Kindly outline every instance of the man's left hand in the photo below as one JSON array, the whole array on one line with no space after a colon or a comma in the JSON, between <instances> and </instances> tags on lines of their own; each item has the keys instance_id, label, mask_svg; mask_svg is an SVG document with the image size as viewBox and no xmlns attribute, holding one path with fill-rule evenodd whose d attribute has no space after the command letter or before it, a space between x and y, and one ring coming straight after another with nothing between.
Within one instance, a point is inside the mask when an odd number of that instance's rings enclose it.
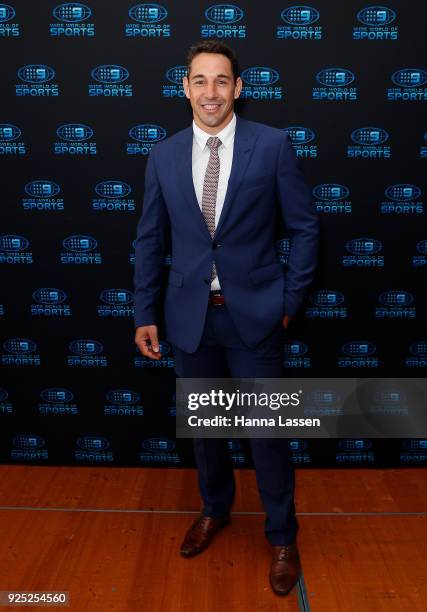
<instances>
[{"instance_id":1,"label":"man's left hand","mask_svg":"<svg viewBox=\"0 0 427 612\"><path fill-rule=\"evenodd\" d=\"M285 329L287 329L288 326L291 320L292 320L290 316L288 315L284 315L283 320L282 318L282 323Z\"/></svg>"}]
</instances>

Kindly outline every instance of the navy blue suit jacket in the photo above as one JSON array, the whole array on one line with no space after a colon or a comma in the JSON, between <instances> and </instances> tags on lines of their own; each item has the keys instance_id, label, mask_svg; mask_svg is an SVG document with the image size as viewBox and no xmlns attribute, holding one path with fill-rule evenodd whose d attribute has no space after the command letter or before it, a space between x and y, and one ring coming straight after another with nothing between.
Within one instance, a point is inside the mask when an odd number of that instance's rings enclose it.
<instances>
[{"instance_id":1,"label":"navy blue suit jacket","mask_svg":"<svg viewBox=\"0 0 427 612\"><path fill-rule=\"evenodd\" d=\"M313 278L316 266L319 225L311 194L286 131L241 118L237 116L232 167L224 204L213 241L196 198L192 177L192 125L153 146L147 163L142 214L138 223L135 253L135 327L159 323L161 287L169 232L172 244L171 262L164 306L166 340L188 352L195 352L200 342L207 310L212 262L215 261L218 276L229 312L243 341L250 347L254 347L272 332L284 315L294 316L302 304L307 289ZM278 260L275 248L275 225L277 208L279 206L291 245L287 271Z\"/></svg>"}]
</instances>

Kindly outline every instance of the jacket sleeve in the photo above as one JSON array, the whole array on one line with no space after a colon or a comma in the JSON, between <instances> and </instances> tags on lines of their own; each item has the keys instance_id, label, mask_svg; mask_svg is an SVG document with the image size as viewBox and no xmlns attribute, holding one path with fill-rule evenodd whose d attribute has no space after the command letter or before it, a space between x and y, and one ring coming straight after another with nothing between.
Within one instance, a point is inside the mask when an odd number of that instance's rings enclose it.
<instances>
[{"instance_id":1,"label":"jacket sleeve","mask_svg":"<svg viewBox=\"0 0 427 612\"><path fill-rule=\"evenodd\" d=\"M156 170L154 155L155 146L149 155L145 175L145 189L141 216L138 223L135 244L134 297L135 314L134 319L135 328L140 326L158 323L161 289L164 270L164 259L166 254L169 218L166 206L163 197Z\"/></svg>"},{"instance_id":2,"label":"jacket sleeve","mask_svg":"<svg viewBox=\"0 0 427 612\"><path fill-rule=\"evenodd\" d=\"M285 131L279 154L277 173L277 190L280 203L281 212L287 235L290 239L290 250L285 287L285 309L284 313L293 318L303 303L308 288L312 281L316 270L319 238L319 216L315 209L311 192L305 180L300 161L296 155L288 136Z\"/></svg>"}]
</instances>

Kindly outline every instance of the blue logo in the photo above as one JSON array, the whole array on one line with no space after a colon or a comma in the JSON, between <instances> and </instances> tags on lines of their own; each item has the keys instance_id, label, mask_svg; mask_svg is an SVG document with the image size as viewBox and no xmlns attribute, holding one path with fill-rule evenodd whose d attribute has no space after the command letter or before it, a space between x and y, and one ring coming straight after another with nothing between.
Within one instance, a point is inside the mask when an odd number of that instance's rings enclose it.
<instances>
[{"instance_id":1,"label":"blue logo","mask_svg":"<svg viewBox=\"0 0 427 612\"><path fill-rule=\"evenodd\" d=\"M301 439L293 439L289 441L289 447L292 452L301 452L307 449L308 445L306 441Z\"/></svg>"},{"instance_id":2,"label":"blue logo","mask_svg":"<svg viewBox=\"0 0 427 612\"><path fill-rule=\"evenodd\" d=\"M184 65L178 65L171 68L167 70L166 75L167 80L173 83L178 85L182 85L183 76L187 76L187 67Z\"/></svg>"},{"instance_id":3,"label":"blue logo","mask_svg":"<svg viewBox=\"0 0 427 612\"><path fill-rule=\"evenodd\" d=\"M0 23L6 22L12 20L15 16L16 12L15 12L14 8L6 4L0 4Z\"/></svg>"},{"instance_id":4,"label":"blue logo","mask_svg":"<svg viewBox=\"0 0 427 612\"><path fill-rule=\"evenodd\" d=\"M356 144L363 145L381 145L389 139L389 135L387 131L381 128L373 127L363 127L354 130L351 134L351 138Z\"/></svg>"},{"instance_id":5,"label":"blue logo","mask_svg":"<svg viewBox=\"0 0 427 612\"><path fill-rule=\"evenodd\" d=\"M396 19L396 15L395 11L387 7L381 6L369 6L364 8L357 13L357 19L363 24L367 26L383 26L387 25L391 23Z\"/></svg>"},{"instance_id":6,"label":"blue logo","mask_svg":"<svg viewBox=\"0 0 427 612\"><path fill-rule=\"evenodd\" d=\"M327 68L322 70L317 73L316 78L317 82L324 86L333 87L343 87L348 85L355 80L355 75L349 70L342 68Z\"/></svg>"},{"instance_id":7,"label":"blue logo","mask_svg":"<svg viewBox=\"0 0 427 612\"><path fill-rule=\"evenodd\" d=\"M347 318L347 308L344 306L345 298L343 294L337 291L329 289L320 289L310 294L309 298L310 304L306 309L306 316L312 319L316 318L321 319L343 319Z\"/></svg>"},{"instance_id":8,"label":"blue logo","mask_svg":"<svg viewBox=\"0 0 427 612\"><path fill-rule=\"evenodd\" d=\"M300 126L290 126L285 129L292 143L292 144L299 145L307 144L315 139L315 132L308 128Z\"/></svg>"},{"instance_id":9,"label":"blue logo","mask_svg":"<svg viewBox=\"0 0 427 612\"><path fill-rule=\"evenodd\" d=\"M175 442L169 439L162 437L155 437L153 438L149 438L144 440L141 444L142 448L146 451L157 452L170 452L174 450L176 446Z\"/></svg>"},{"instance_id":10,"label":"blue logo","mask_svg":"<svg viewBox=\"0 0 427 612\"><path fill-rule=\"evenodd\" d=\"M67 355L67 365L71 367L106 367L108 362L106 356L102 354L104 348L101 342L91 339L80 339L82 338L71 341L68 346L70 351L74 355Z\"/></svg>"},{"instance_id":11,"label":"blue logo","mask_svg":"<svg viewBox=\"0 0 427 612\"><path fill-rule=\"evenodd\" d=\"M364 356L368 356L373 355L376 351L376 347L373 343L364 341L351 341L344 344L341 349L343 353L349 356L358 356L356 357Z\"/></svg>"},{"instance_id":12,"label":"blue logo","mask_svg":"<svg viewBox=\"0 0 427 612\"><path fill-rule=\"evenodd\" d=\"M314 306L321 307L327 307L338 306L344 302L344 296L342 293L332 290L323 289L317 291L310 295L310 301Z\"/></svg>"},{"instance_id":13,"label":"blue logo","mask_svg":"<svg viewBox=\"0 0 427 612\"><path fill-rule=\"evenodd\" d=\"M43 401L51 403L66 403L71 402L74 398L73 393L67 389L61 388L48 388L41 391L40 396Z\"/></svg>"},{"instance_id":14,"label":"blue logo","mask_svg":"<svg viewBox=\"0 0 427 612\"><path fill-rule=\"evenodd\" d=\"M21 134L21 130L17 126L10 124L0 124L0 140L7 141L11 141L15 140L19 138Z\"/></svg>"},{"instance_id":15,"label":"blue logo","mask_svg":"<svg viewBox=\"0 0 427 612\"><path fill-rule=\"evenodd\" d=\"M22 132L17 126L10 124L2 123L4 124L0 124L0 155L26 155L26 147L25 142L18 142ZM0 24L0 37L1 35L1 22Z\"/></svg>"},{"instance_id":16,"label":"blue logo","mask_svg":"<svg viewBox=\"0 0 427 612\"><path fill-rule=\"evenodd\" d=\"M77 441L77 446L83 450L88 452L93 451L97 452L98 451L104 451L109 448L110 442L106 438L97 436L81 436Z\"/></svg>"},{"instance_id":17,"label":"blue logo","mask_svg":"<svg viewBox=\"0 0 427 612\"><path fill-rule=\"evenodd\" d=\"M162 341L160 341L159 344L161 354L164 356L168 355L171 351L171 348L168 342Z\"/></svg>"},{"instance_id":18,"label":"blue logo","mask_svg":"<svg viewBox=\"0 0 427 612\"><path fill-rule=\"evenodd\" d=\"M46 65L32 64L24 66L19 69L17 74L19 78L23 81L27 83L35 84L44 83L51 81L55 76L55 71L50 67Z\"/></svg>"},{"instance_id":19,"label":"blue logo","mask_svg":"<svg viewBox=\"0 0 427 612\"><path fill-rule=\"evenodd\" d=\"M16 235L0 235L0 250L5 251L16 251L14 252L22 251L27 249L29 245L29 241L24 237Z\"/></svg>"},{"instance_id":20,"label":"blue logo","mask_svg":"<svg viewBox=\"0 0 427 612\"><path fill-rule=\"evenodd\" d=\"M31 210L35 209L40 210L64 210L64 199L57 197L61 190L58 184L46 179L39 179L26 184L24 188L25 193L31 197L27 198L23 198L22 205L25 210Z\"/></svg>"},{"instance_id":21,"label":"blue logo","mask_svg":"<svg viewBox=\"0 0 427 612\"><path fill-rule=\"evenodd\" d=\"M121 198L125 197L130 194L132 190L129 184L116 180L109 180L97 184L95 187L95 191L100 197L113 198Z\"/></svg>"},{"instance_id":22,"label":"blue logo","mask_svg":"<svg viewBox=\"0 0 427 612\"><path fill-rule=\"evenodd\" d=\"M86 5L79 2L67 2L57 6L52 10L52 14L57 23L53 23L49 24L49 35L56 37L72 37L76 38L87 37L91 37L95 35L95 27L93 23L89 23L88 20L92 15L92 10Z\"/></svg>"},{"instance_id":23,"label":"blue logo","mask_svg":"<svg viewBox=\"0 0 427 612\"><path fill-rule=\"evenodd\" d=\"M0 402L4 402L8 397L8 393L6 389L2 388L0 388Z\"/></svg>"},{"instance_id":24,"label":"blue logo","mask_svg":"<svg viewBox=\"0 0 427 612\"><path fill-rule=\"evenodd\" d=\"M275 70L271 68L265 67L252 67L244 70L241 74L241 78L243 82L249 85L256 86L267 86L271 85L275 83L279 80L279 73Z\"/></svg>"},{"instance_id":25,"label":"blue logo","mask_svg":"<svg viewBox=\"0 0 427 612\"><path fill-rule=\"evenodd\" d=\"M298 26L305 25L310 25L319 20L320 14L318 10L312 7L305 6L301 5L298 5L289 7L281 12L281 16L282 20L290 25Z\"/></svg>"},{"instance_id":26,"label":"blue logo","mask_svg":"<svg viewBox=\"0 0 427 612\"><path fill-rule=\"evenodd\" d=\"M80 355L93 355L101 353L103 349L103 345L98 341L82 339L72 341L69 345L70 352Z\"/></svg>"},{"instance_id":27,"label":"blue logo","mask_svg":"<svg viewBox=\"0 0 427 612\"><path fill-rule=\"evenodd\" d=\"M375 392L372 396L375 402L387 404L394 404L399 403L403 401L407 401L406 394L400 391L399 389L392 388L389 390L383 390Z\"/></svg>"},{"instance_id":28,"label":"blue logo","mask_svg":"<svg viewBox=\"0 0 427 612\"><path fill-rule=\"evenodd\" d=\"M18 448L23 449L29 449L27 450L42 448L45 444L45 439L39 435L27 434L19 434L14 436L12 440L13 445Z\"/></svg>"},{"instance_id":29,"label":"blue logo","mask_svg":"<svg viewBox=\"0 0 427 612\"><path fill-rule=\"evenodd\" d=\"M386 197L392 200L399 201L404 201L418 199L421 195L421 189L415 185L407 184L396 184L388 187L385 191Z\"/></svg>"},{"instance_id":30,"label":"blue logo","mask_svg":"<svg viewBox=\"0 0 427 612\"><path fill-rule=\"evenodd\" d=\"M129 291L122 289L108 289L101 292L100 297L101 301L107 304L114 305L120 305L129 304L133 302L133 293Z\"/></svg>"},{"instance_id":31,"label":"blue logo","mask_svg":"<svg viewBox=\"0 0 427 612\"><path fill-rule=\"evenodd\" d=\"M290 252L290 239L288 238L284 238L277 241L276 244L277 249L278 253L285 256L289 256Z\"/></svg>"},{"instance_id":32,"label":"blue logo","mask_svg":"<svg viewBox=\"0 0 427 612\"><path fill-rule=\"evenodd\" d=\"M414 296L410 293L405 291L395 290L392 290L381 293L379 300L383 305L393 307L404 307L410 305L414 300Z\"/></svg>"},{"instance_id":33,"label":"blue logo","mask_svg":"<svg viewBox=\"0 0 427 612\"><path fill-rule=\"evenodd\" d=\"M320 17L319 11L314 7L302 5L293 5L281 11L280 16L285 25L279 24L276 29L276 38L286 40L298 40L302 41L313 40L321 40L323 35L323 31L322 25L318 24Z\"/></svg>"},{"instance_id":34,"label":"blue logo","mask_svg":"<svg viewBox=\"0 0 427 612\"><path fill-rule=\"evenodd\" d=\"M60 5L54 8L52 12L53 16L59 21L70 22L74 23L83 21L89 18L92 14L91 9L87 6L83 4L74 2L68 2Z\"/></svg>"},{"instance_id":35,"label":"blue logo","mask_svg":"<svg viewBox=\"0 0 427 612\"><path fill-rule=\"evenodd\" d=\"M100 83L105 84L114 84L121 83L125 81L129 78L129 73L127 69L121 66L115 65L101 65L96 67L91 71L91 75L94 80Z\"/></svg>"},{"instance_id":36,"label":"blue logo","mask_svg":"<svg viewBox=\"0 0 427 612\"><path fill-rule=\"evenodd\" d=\"M391 79L394 84L401 87L420 87L427 83L427 71L422 69L412 68L407 68L396 71L392 74Z\"/></svg>"},{"instance_id":37,"label":"blue logo","mask_svg":"<svg viewBox=\"0 0 427 612\"><path fill-rule=\"evenodd\" d=\"M135 210L135 201L131 198L126 199L132 191L132 189L130 185L122 181L112 179L98 183L95 187L95 191L99 198L100 199L94 198L92 204L93 210L126 211Z\"/></svg>"},{"instance_id":38,"label":"blue logo","mask_svg":"<svg viewBox=\"0 0 427 612\"><path fill-rule=\"evenodd\" d=\"M307 345L301 342L297 341L293 341L291 342L286 342L284 345L284 355L291 357L299 357L305 355L308 351Z\"/></svg>"},{"instance_id":39,"label":"blue logo","mask_svg":"<svg viewBox=\"0 0 427 612\"><path fill-rule=\"evenodd\" d=\"M407 439L402 441L402 448L407 451L426 451L427 449L427 440L425 439Z\"/></svg>"},{"instance_id":40,"label":"blue logo","mask_svg":"<svg viewBox=\"0 0 427 612\"><path fill-rule=\"evenodd\" d=\"M65 249L70 251L77 252L85 252L92 251L96 249L98 245L97 241L91 236L79 235L72 235L63 240L62 244Z\"/></svg>"},{"instance_id":41,"label":"blue logo","mask_svg":"<svg viewBox=\"0 0 427 612\"><path fill-rule=\"evenodd\" d=\"M56 133L58 137L65 141L84 141L90 139L93 135L93 130L88 126L83 124L79 124L65 124L61 126L57 129Z\"/></svg>"},{"instance_id":42,"label":"blue logo","mask_svg":"<svg viewBox=\"0 0 427 612\"><path fill-rule=\"evenodd\" d=\"M366 238L359 238L351 240L346 243L346 250L351 253L355 255L370 255L378 253L382 250L382 243L376 239Z\"/></svg>"},{"instance_id":43,"label":"blue logo","mask_svg":"<svg viewBox=\"0 0 427 612\"><path fill-rule=\"evenodd\" d=\"M31 340L23 338L13 338L6 340L3 344L4 349L8 352L14 354L28 354L32 353L36 350L37 346L35 342Z\"/></svg>"},{"instance_id":44,"label":"blue logo","mask_svg":"<svg viewBox=\"0 0 427 612\"><path fill-rule=\"evenodd\" d=\"M53 197L61 191L59 185L51 181L47 180L35 180L25 185L25 192L29 195L33 197Z\"/></svg>"},{"instance_id":45,"label":"blue logo","mask_svg":"<svg viewBox=\"0 0 427 612\"><path fill-rule=\"evenodd\" d=\"M427 255L427 239L424 239L417 243L416 248L418 252L424 255Z\"/></svg>"},{"instance_id":46,"label":"blue logo","mask_svg":"<svg viewBox=\"0 0 427 612\"><path fill-rule=\"evenodd\" d=\"M338 403L341 399L341 396L337 392L330 390L317 390L309 393L309 399L316 405L329 405Z\"/></svg>"},{"instance_id":47,"label":"blue logo","mask_svg":"<svg viewBox=\"0 0 427 612\"><path fill-rule=\"evenodd\" d=\"M171 35L171 24L164 22L169 13L165 7L156 3L145 3L133 6L128 11L128 15L131 21L125 24L125 36L130 37L140 36L146 38L163 37L168 39Z\"/></svg>"},{"instance_id":48,"label":"blue logo","mask_svg":"<svg viewBox=\"0 0 427 612\"><path fill-rule=\"evenodd\" d=\"M133 404L137 403L140 399L140 395L133 391L129 390L115 389L116 390L111 390L106 394L106 398L108 402L118 404Z\"/></svg>"},{"instance_id":49,"label":"blue logo","mask_svg":"<svg viewBox=\"0 0 427 612\"><path fill-rule=\"evenodd\" d=\"M342 439L337 442L338 449L346 451L364 451L369 449L373 446L371 440L361 439Z\"/></svg>"},{"instance_id":50,"label":"blue logo","mask_svg":"<svg viewBox=\"0 0 427 612\"><path fill-rule=\"evenodd\" d=\"M164 20L168 14L166 8L158 4L139 4L130 8L128 12L129 17L134 21L141 23L157 23Z\"/></svg>"},{"instance_id":51,"label":"blue logo","mask_svg":"<svg viewBox=\"0 0 427 612\"><path fill-rule=\"evenodd\" d=\"M322 184L315 187L312 192L315 197L321 200L340 200L346 198L350 193L348 188L342 185L330 183L331 184Z\"/></svg>"},{"instance_id":52,"label":"blue logo","mask_svg":"<svg viewBox=\"0 0 427 612\"><path fill-rule=\"evenodd\" d=\"M409 350L412 354L418 357L427 357L427 341L418 341L414 342L410 345Z\"/></svg>"},{"instance_id":53,"label":"blue logo","mask_svg":"<svg viewBox=\"0 0 427 612\"><path fill-rule=\"evenodd\" d=\"M67 294L63 290L54 288L39 288L32 293L33 300L38 303L47 305L56 304L60 304L64 302L67 298Z\"/></svg>"},{"instance_id":54,"label":"blue logo","mask_svg":"<svg viewBox=\"0 0 427 612\"><path fill-rule=\"evenodd\" d=\"M133 292L123 289L113 288L103 290L100 294L100 300L105 305L98 305L98 312L99 316L112 316L116 317L131 316L133 315Z\"/></svg>"},{"instance_id":55,"label":"blue logo","mask_svg":"<svg viewBox=\"0 0 427 612\"><path fill-rule=\"evenodd\" d=\"M234 5L228 4L216 4L218 5L213 5L206 9L205 14L206 19L211 22L220 25L226 25L238 22L243 18L244 14L242 9Z\"/></svg>"},{"instance_id":56,"label":"blue logo","mask_svg":"<svg viewBox=\"0 0 427 612\"><path fill-rule=\"evenodd\" d=\"M227 443L228 450L231 452L237 452L241 450L241 442L238 440L228 440Z\"/></svg>"},{"instance_id":57,"label":"blue logo","mask_svg":"<svg viewBox=\"0 0 427 612\"><path fill-rule=\"evenodd\" d=\"M157 142L163 140L166 136L166 130L162 127L157 125L149 124L140 124L133 127L129 130L129 136L135 140L141 142Z\"/></svg>"}]
</instances>

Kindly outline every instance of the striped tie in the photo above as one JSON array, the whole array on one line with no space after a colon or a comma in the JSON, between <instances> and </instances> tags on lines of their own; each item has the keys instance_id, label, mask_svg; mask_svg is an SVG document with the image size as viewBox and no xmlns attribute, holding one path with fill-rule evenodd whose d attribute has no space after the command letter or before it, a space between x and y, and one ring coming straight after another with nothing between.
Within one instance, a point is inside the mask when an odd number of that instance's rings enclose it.
<instances>
[{"instance_id":1,"label":"striped tie","mask_svg":"<svg viewBox=\"0 0 427 612\"><path fill-rule=\"evenodd\" d=\"M218 137L208 137L207 144L210 150L210 155L204 179L202 198L202 213L205 220L212 239L215 232L215 211L218 187L218 183L220 171L220 161L218 153L218 148L222 143ZM215 263L213 263L211 275L211 281L217 276Z\"/></svg>"}]
</instances>

